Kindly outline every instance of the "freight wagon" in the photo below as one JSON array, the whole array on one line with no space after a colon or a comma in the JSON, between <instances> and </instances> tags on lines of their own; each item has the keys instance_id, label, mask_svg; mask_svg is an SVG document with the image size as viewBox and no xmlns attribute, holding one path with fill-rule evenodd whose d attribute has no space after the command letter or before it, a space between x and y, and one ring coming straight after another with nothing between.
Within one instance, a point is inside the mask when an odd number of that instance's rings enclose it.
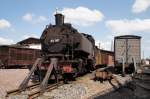
<instances>
[{"instance_id":1,"label":"freight wagon","mask_svg":"<svg viewBox=\"0 0 150 99\"><path fill-rule=\"evenodd\" d=\"M115 62L115 66L117 70L117 72L121 72L123 70L122 68L124 63L125 69L125 71L129 73L132 73L134 70L134 65L133 67L134 60L136 64L139 65L140 65L141 61L141 38L140 36L130 35L124 35L122 36L118 36L114 38L114 46L115 58L114 56Z\"/></svg>"},{"instance_id":2,"label":"freight wagon","mask_svg":"<svg viewBox=\"0 0 150 99\"><path fill-rule=\"evenodd\" d=\"M39 51L41 50L33 49L25 48L10 46L0 46L0 60L1 68L9 68L7 69L12 68L27 68L33 65L34 61L39 57L40 57L41 52Z\"/></svg>"},{"instance_id":3,"label":"freight wagon","mask_svg":"<svg viewBox=\"0 0 150 99\"><path fill-rule=\"evenodd\" d=\"M110 66L114 66L114 52L100 49L96 47L95 50L95 63L96 67L103 67Z\"/></svg>"}]
</instances>

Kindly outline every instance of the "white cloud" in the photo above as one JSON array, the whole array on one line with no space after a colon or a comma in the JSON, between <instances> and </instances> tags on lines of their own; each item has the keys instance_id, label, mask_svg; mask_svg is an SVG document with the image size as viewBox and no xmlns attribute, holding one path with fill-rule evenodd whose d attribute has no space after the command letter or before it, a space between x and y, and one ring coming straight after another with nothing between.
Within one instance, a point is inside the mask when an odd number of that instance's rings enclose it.
<instances>
[{"instance_id":1,"label":"white cloud","mask_svg":"<svg viewBox=\"0 0 150 99\"><path fill-rule=\"evenodd\" d=\"M13 40L0 37L0 45L6 45L13 44L15 42Z\"/></svg>"},{"instance_id":2,"label":"white cloud","mask_svg":"<svg viewBox=\"0 0 150 99\"><path fill-rule=\"evenodd\" d=\"M35 14L31 13L26 13L22 18L23 20L29 22L33 24L36 24L41 23L47 20L48 19L44 16L36 16Z\"/></svg>"},{"instance_id":3,"label":"white cloud","mask_svg":"<svg viewBox=\"0 0 150 99\"><path fill-rule=\"evenodd\" d=\"M142 11L148 10L146 9L150 7L150 0L135 0L135 2L132 7L132 12L137 13L144 12Z\"/></svg>"},{"instance_id":4,"label":"white cloud","mask_svg":"<svg viewBox=\"0 0 150 99\"><path fill-rule=\"evenodd\" d=\"M111 50L111 41L104 41L96 40L95 43L96 46L98 46L98 48L106 50ZM100 47L99 48L99 46L100 46Z\"/></svg>"},{"instance_id":5,"label":"white cloud","mask_svg":"<svg viewBox=\"0 0 150 99\"><path fill-rule=\"evenodd\" d=\"M22 20L28 21L32 21L33 19L33 17L34 15L30 13L25 14L22 18L24 19Z\"/></svg>"},{"instance_id":6,"label":"white cloud","mask_svg":"<svg viewBox=\"0 0 150 99\"><path fill-rule=\"evenodd\" d=\"M142 57L143 59L143 52L144 54L145 59L147 57L149 57L150 59L150 52L149 54L150 48L149 44L150 46L150 40L149 39L145 39L143 36L142 39L141 43L142 51L141 49Z\"/></svg>"},{"instance_id":7,"label":"white cloud","mask_svg":"<svg viewBox=\"0 0 150 99\"><path fill-rule=\"evenodd\" d=\"M89 26L94 24L98 22L103 20L104 16L100 11L95 9L93 10L90 9L85 7L78 7L76 8L65 8L61 11L60 12L65 15L65 22L67 22L71 23L75 25Z\"/></svg>"},{"instance_id":8,"label":"white cloud","mask_svg":"<svg viewBox=\"0 0 150 99\"><path fill-rule=\"evenodd\" d=\"M150 40L146 40L145 42L150 44Z\"/></svg>"},{"instance_id":9,"label":"white cloud","mask_svg":"<svg viewBox=\"0 0 150 99\"><path fill-rule=\"evenodd\" d=\"M130 34L135 33L146 32L150 32L150 19L145 19L141 20L143 19L139 19L129 20L125 19L123 20L112 20L106 21L106 25L112 32L117 33L114 35L117 35Z\"/></svg>"},{"instance_id":10,"label":"white cloud","mask_svg":"<svg viewBox=\"0 0 150 99\"><path fill-rule=\"evenodd\" d=\"M4 19L0 19L0 29L8 28L12 26L11 25L10 22Z\"/></svg>"},{"instance_id":11,"label":"white cloud","mask_svg":"<svg viewBox=\"0 0 150 99\"><path fill-rule=\"evenodd\" d=\"M47 18L43 16L38 16L40 17L37 17L36 21L35 19L36 23L40 23L46 21L47 19Z\"/></svg>"}]
</instances>

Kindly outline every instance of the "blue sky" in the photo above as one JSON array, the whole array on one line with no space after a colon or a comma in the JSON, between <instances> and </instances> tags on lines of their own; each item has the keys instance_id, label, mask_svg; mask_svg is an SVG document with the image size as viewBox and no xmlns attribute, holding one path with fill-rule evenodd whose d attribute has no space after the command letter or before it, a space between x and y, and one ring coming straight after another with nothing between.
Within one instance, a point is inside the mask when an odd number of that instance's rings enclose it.
<instances>
[{"instance_id":1,"label":"blue sky","mask_svg":"<svg viewBox=\"0 0 150 99\"><path fill-rule=\"evenodd\" d=\"M149 54L150 48L150 12L150 0L1 0L0 3L0 44L10 44L15 43L21 40L31 36L36 37L40 37L42 32L46 25L50 23L54 24L54 16L53 16L57 8L59 12L65 14L65 21L67 22L71 22L75 28L77 28L79 32L82 32L90 34L95 38L96 42L101 44L101 48L109 50L111 49L111 43L113 39L114 36L122 35L126 34L137 35L142 36L142 54L144 50L145 56L146 57L150 57L150 52Z\"/></svg>"}]
</instances>

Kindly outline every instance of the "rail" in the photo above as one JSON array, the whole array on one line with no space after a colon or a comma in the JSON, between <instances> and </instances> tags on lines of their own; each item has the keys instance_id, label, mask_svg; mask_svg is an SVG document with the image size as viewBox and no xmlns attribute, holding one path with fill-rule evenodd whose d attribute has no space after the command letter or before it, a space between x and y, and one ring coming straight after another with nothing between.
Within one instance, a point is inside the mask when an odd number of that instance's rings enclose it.
<instances>
[{"instance_id":1,"label":"rail","mask_svg":"<svg viewBox=\"0 0 150 99\"><path fill-rule=\"evenodd\" d=\"M14 90L7 91L7 93L6 97L10 96L11 95L15 95L22 92L20 90L18 87L18 89L14 89ZM26 90L29 90L34 89L40 85L41 84L37 83L32 85L27 86Z\"/></svg>"},{"instance_id":2,"label":"rail","mask_svg":"<svg viewBox=\"0 0 150 99\"><path fill-rule=\"evenodd\" d=\"M33 99L41 95L42 95L43 91L41 91L40 86L39 82L38 84L37 82L36 84L28 86L26 89L27 90L22 91L21 92L19 88L17 89L13 89L15 90L8 91L6 96L7 98L6 99L9 97L13 96L14 95L21 95L23 92L24 95L28 95L28 99ZM58 82L60 83L50 84L45 88L45 91L50 91L57 88L59 86L63 85L63 83L62 82Z\"/></svg>"},{"instance_id":3,"label":"rail","mask_svg":"<svg viewBox=\"0 0 150 99\"><path fill-rule=\"evenodd\" d=\"M42 92L40 88L39 90L37 90L33 92L32 92L29 94L28 95L29 99L32 99L37 97L41 95L42 95L43 91ZM48 85L45 90L46 91L51 91L55 89L59 86L64 85L61 83L54 83L56 84Z\"/></svg>"}]
</instances>

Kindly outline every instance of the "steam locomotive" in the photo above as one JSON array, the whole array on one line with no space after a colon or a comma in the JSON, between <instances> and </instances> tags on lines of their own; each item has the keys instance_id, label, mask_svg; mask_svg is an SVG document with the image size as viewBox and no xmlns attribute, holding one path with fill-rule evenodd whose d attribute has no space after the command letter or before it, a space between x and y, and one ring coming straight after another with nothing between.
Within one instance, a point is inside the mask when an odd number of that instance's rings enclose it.
<instances>
[{"instance_id":1,"label":"steam locomotive","mask_svg":"<svg viewBox=\"0 0 150 99\"><path fill-rule=\"evenodd\" d=\"M102 51L95 46L95 41L93 37L91 35L83 33L78 32L72 25L68 23L64 23L64 15L60 14L61 13L56 13L55 16L55 25L47 25L42 34L40 38L41 45L42 49L41 52L42 56L36 60L31 69L29 73L19 86L19 89L24 90L25 90L30 79L33 78L32 81L38 81L42 84L40 84L41 91L44 91L49 81L55 81L56 83L60 80L63 80L65 84L69 80L75 80L75 78L84 74L88 72L90 72L98 68L97 66L101 66L103 63L106 64L110 57L110 53L106 52L105 53L101 53ZM105 62L102 61L103 57L105 60ZM113 57L113 53L111 51L112 55Z\"/></svg>"},{"instance_id":2,"label":"steam locomotive","mask_svg":"<svg viewBox=\"0 0 150 99\"><path fill-rule=\"evenodd\" d=\"M35 74L40 75L40 78L44 78L48 69L49 65L52 61L50 60L53 58L57 59L57 66L54 66L54 71L53 69L52 74L54 73L56 77L58 73L58 75L63 75L63 78L66 79L70 77L73 78L90 71L94 70L94 62L95 60L94 55L95 43L94 38L90 35L83 33L79 33L76 29L72 27L72 25L68 23L64 23L64 15L60 14L61 13L56 13L55 16L55 25L47 25L42 34L40 38L41 43L42 47L42 57L44 57L42 65L41 64L35 72ZM40 74L38 74L39 72L40 70Z\"/></svg>"}]
</instances>

